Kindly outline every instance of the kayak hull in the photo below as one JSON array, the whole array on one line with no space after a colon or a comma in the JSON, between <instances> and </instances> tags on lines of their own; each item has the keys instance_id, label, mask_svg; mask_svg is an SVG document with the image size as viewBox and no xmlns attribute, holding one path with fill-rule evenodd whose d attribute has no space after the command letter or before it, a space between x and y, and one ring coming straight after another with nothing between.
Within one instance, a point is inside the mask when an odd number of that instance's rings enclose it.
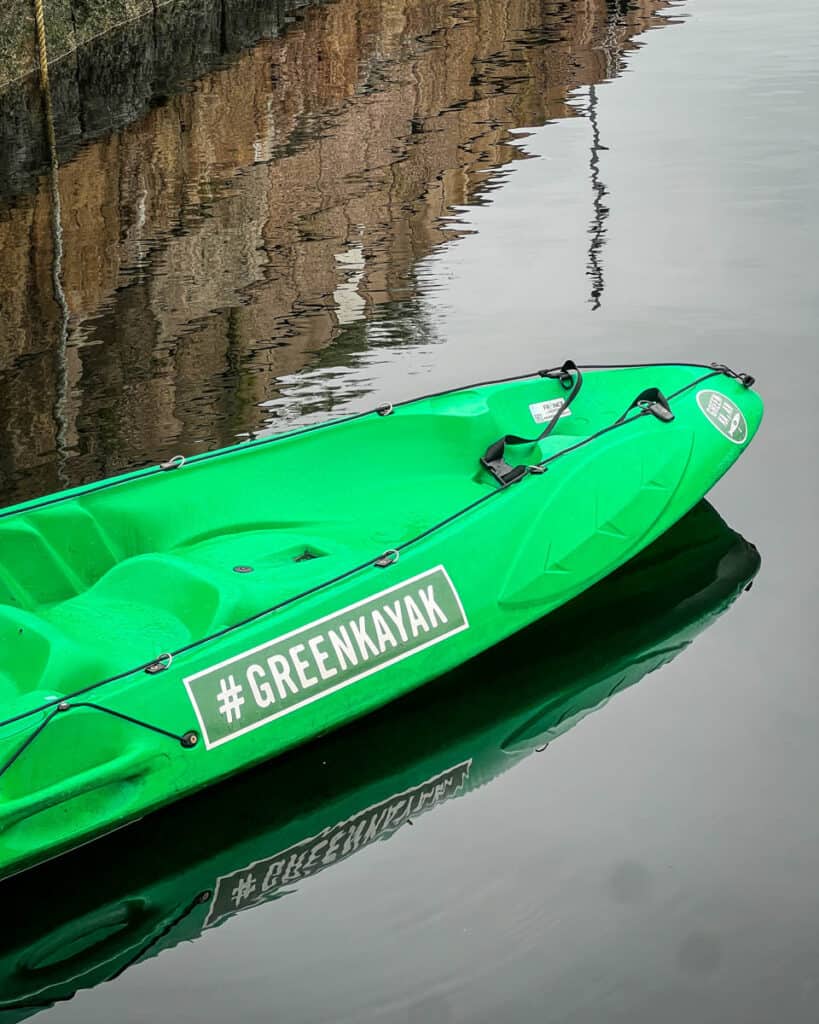
<instances>
[{"instance_id":1,"label":"kayak hull","mask_svg":"<svg viewBox=\"0 0 819 1024\"><path fill-rule=\"evenodd\" d=\"M496 430L522 433L541 405L561 399L560 381L538 378L458 391L260 444L232 449L151 474L138 473L13 510L0 523L0 566L0 627L9 655L1 670L11 685L0 736L0 874L19 869L360 717L466 661L570 600L644 548L685 514L728 469L751 440L763 413L759 398L732 375L702 380L702 367L657 367L588 373L583 393L547 439L517 451L536 470L502 487L477 461ZM611 430L627 399L652 385L674 395L672 422L640 410ZM741 443L703 409L702 391L716 389L728 408L742 410ZM15 569L5 552L27 546L29 570Z\"/></svg>"}]
</instances>

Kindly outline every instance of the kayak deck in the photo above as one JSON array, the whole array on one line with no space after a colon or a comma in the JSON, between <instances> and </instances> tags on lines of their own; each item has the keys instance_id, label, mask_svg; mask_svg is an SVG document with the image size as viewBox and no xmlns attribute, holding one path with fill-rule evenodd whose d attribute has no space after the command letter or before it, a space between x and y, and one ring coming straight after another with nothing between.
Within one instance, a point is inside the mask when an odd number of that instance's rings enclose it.
<instances>
[{"instance_id":1,"label":"kayak deck","mask_svg":"<svg viewBox=\"0 0 819 1024\"><path fill-rule=\"evenodd\" d=\"M329 431L314 430L251 449L228 450L208 465L131 480L127 486L79 494L65 501L0 521L0 639L18 634L0 670L0 701L35 691L69 692L95 676L104 676L142 662L243 619L333 577L404 542L498 487L477 458L499 433L533 430L529 405L564 397L558 381L538 378L502 387L463 391L402 406L377 421L356 418ZM552 435L525 454L542 459L586 437L615 416L635 389L632 382L618 398L609 387L595 395L592 379L569 417L563 418Z\"/></svg>"}]
</instances>

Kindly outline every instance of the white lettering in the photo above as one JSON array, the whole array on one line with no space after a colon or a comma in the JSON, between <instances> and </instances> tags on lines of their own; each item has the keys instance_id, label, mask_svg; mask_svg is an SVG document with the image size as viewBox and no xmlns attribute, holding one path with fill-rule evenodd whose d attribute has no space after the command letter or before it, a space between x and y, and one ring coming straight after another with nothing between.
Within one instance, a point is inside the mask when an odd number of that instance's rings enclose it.
<instances>
[{"instance_id":1,"label":"white lettering","mask_svg":"<svg viewBox=\"0 0 819 1024\"><path fill-rule=\"evenodd\" d=\"M310 663L301 657L301 653L305 650L305 644L297 644L289 649L289 655L294 665L302 687L304 689L311 687L318 682L317 676L308 676L305 671L310 667Z\"/></svg>"},{"instance_id":2,"label":"white lettering","mask_svg":"<svg viewBox=\"0 0 819 1024\"><path fill-rule=\"evenodd\" d=\"M251 664L246 671L246 679L257 705L261 708L266 707L274 703L275 699L272 688L268 682L258 683L256 678L263 679L265 675L265 671L263 667L256 664Z\"/></svg>"},{"instance_id":3,"label":"white lettering","mask_svg":"<svg viewBox=\"0 0 819 1024\"><path fill-rule=\"evenodd\" d=\"M364 835L364 842L368 844L374 841L382 832L384 827L384 822L389 809L382 810L376 815L370 818L367 828Z\"/></svg>"},{"instance_id":4,"label":"white lettering","mask_svg":"<svg viewBox=\"0 0 819 1024\"><path fill-rule=\"evenodd\" d=\"M333 863L338 857L337 849L344 834L341 830L337 830L329 842L323 862L325 864Z\"/></svg>"},{"instance_id":5,"label":"white lettering","mask_svg":"<svg viewBox=\"0 0 819 1024\"><path fill-rule=\"evenodd\" d=\"M358 657L355 652L354 646L347 631L346 627L342 626L338 631L330 630L328 636L342 671L346 668L348 664L354 667L358 664Z\"/></svg>"},{"instance_id":6,"label":"white lettering","mask_svg":"<svg viewBox=\"0 0 819 1024\"><path fill-rule=\"evenodd\" d=\"M266 659L281 700L285 700L288 695L285 689L285 683L292 694L299 694L299 688L292 678L292 668L286 657L282 655L276 654Z\"/></svg>"},{"instance_id":7,"label":"white lettering","mask_svg":"<svg viewBox=\"0 0 819 1024\"><path fill-rule=\"evenodd\" d=\"M367 819L365 818L352 827L348 835L344 848L344 853L347 854L358 849L362 841L362 838L367 827Z\"/></svg>"},{"instance_id":8,"label":"white lettering","mask_svg":"<svg viewBox=\"0 0 819 1024\"><path fill-rule=\"evenodd\" d=\"M282 883L285 884L298 880L302 872L302 865L306 851L302 850L301 852L292 854L289 858L282 878Z\"/></svg>"},{"instance_id":9,"label":"white lettering","mask_svg":"<svg viewBox=\"0 0 819 1024\"><path fill-rule=\"evenodd\" d=\"M361 654L362 660L366 661L369 657L369 650L375 657L380 653L376 645L366 631L365 617L361 616L357 621L353 620L350 623L350 627Z\"/></svg>"},{"instance_id":10,"label":"white lettering","mask_svg":"<svg viewBox=\"0 0 819 1024\"><path fill-rule=\"evenodd\" d=\"M387 643L389 643L393 648L397 646L397 641L382 615L377 610L372 612L372 620L376 635L376 639L381 653L385 652Z\"/></svg>"},{"instance_id":11,"label":"white lettering","mask_svg":"<svg viewBox=\"0 0 819 1024\"><path fill-rule=\"evenodd\" d=\"M436 624L436 618L445 624L448 620L435 599L433 584L419 590L419 596L433 628Z\"/></svg>"},{"instance_id":12,"label":"white lettering","mask_svg":"<svg viewBox=\"0 0 819 1024\"><path fill-rule=\"evenodd\" d=\"M329 658L329 653L320 649L320 645L326 643L324 635L320 635L309 640L309 646L320 675L322 679L327 680L337 675L339 671L334 668L326 669L326 663Z\"/></svg>"},{"instance_id":13,"label":"white lettering","mask_svg":"<svg viewBox=\"0 0 819 1024\"><path fill-rule=\"evenodd\" d=\"M321 857L321 852L327 844L326 839L313 844L304 866L306 871L308 872L317 865Z\"/></svg>"},{"instance_id":14,"label":"white lettering","mask_svg":"<svg viewBox=\"0 0 819 1024\"><path fill-rule=\"evenodd\" d=\"M384 822L384 830L389 829L395 821L399 820L402 816L402 812L408 802L404 800L400 800L388 807Z\"/></svg>"},{"instance_id":15,"label":"white lettering","mask_svg":"<svg viewBox=\"0 0 819 1024\"><path fill-rule=\"evenodd\" d=\"M404 601L410 628L413 637L418 637L420 629L428 633L430 628L412 597L406 596Z\"/></svg>"},{"instance_id":16,"label":"white lettering","mask_svg":"<svg viewBox=\"0 0 819 1024\"><path fill-rule=\"evenodd\" d=\"M270 864L265 875L262 885L263 893L276 886L279 882L284 863L283 859L279 859Z\"/></svg>"},{"instance_id":17,"label":"white lettering","mask_svg":"<svg viewBox=\"0 0 819 1024\"><path fill-rule=\"evenodd\" d=\"M396 600L393 605L387 605L383 608L387 615L392 621L399 633L402 642L406 642L408 638L406 630L403 621L403 616L400 601Z\"/></svg>"}]
</instances>

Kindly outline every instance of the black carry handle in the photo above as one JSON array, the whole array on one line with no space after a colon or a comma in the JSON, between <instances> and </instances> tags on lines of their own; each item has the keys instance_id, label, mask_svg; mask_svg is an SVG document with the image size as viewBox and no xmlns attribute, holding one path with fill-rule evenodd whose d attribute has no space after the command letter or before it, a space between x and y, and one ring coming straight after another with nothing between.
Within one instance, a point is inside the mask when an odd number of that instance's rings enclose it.
<instances>
[{"instance_id":1,"label":"black carry handle","mask_svg":"<svg viewBox=\"0 0 819 1024\"><path fill-rule=\"evenodd\" d=\"M632 408L640 408L643 413L650 413L663 422L671 422L675 418L668 401L661 391L655 387L646 389L637 395L617 421L618 424L624 422Z\"/></svg>"},{"instance_id":2,"label":"black carry handle","mask_svg":"<svg viewBox=\"0 0 819 1024\"><path fill-rule=\"evenodd\" d=\"M526 466L510 466L505 460L505 449L506 445L534 444L543 440L554 430L560 418L577 396L582 386L583 380L582 374L573 360L566 360L560 368L541 371L540 376L559 380L562 386L568 393L541 433L536 438L524 438L517 435L508 434L489 445L479 462L504 486L519 481L530 469Z\"/></svg>"}]
</instances>

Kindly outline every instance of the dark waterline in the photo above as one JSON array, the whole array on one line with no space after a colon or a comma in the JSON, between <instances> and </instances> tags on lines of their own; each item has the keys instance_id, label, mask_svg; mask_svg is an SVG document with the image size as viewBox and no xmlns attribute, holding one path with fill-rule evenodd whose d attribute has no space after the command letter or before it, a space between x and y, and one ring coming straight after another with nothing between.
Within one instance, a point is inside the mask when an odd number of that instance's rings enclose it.
<instances>
[{"instance_id":1,"label":"dark waterline","mask_svg":"<svg viewBox=\"0 0 819 1024\"><path fill-rule=\"evenodd\" d=\"M815 693L817 429L809 387L816 374L819 125L814 111L819 74L819 33L813 5L798 0L785 11L762 1L660 4L393 4L340 1L314 10L245 53L214 53L215 69L181 92L173 81L130 122L118 113L62 140L63 278L70 311L64 357L54 350L62 325L52 294L48 183L19 171L0 201L0 498L5 504L133 466L481 377L501 376L571 357L583 362L715 358L756 374L767 417L749 452L712 494L721 515L761 550L764 564L752 590L680 655L536 755L327 870L295 882L295 892L231 918L43 1014L42 1021L410 1021L815 1021L819 990L819 835L815 791L819 768L819 710ZM434 741L423 712L457 731L492 690L493 669L467 667L460 680L333 741L325 749L344 764L328 789L355 784L355 765L381 742L391 749ZM235 804L221 796L198 820L207 850L240 839L242 799L262 823L285 821L294 841L317 833L293 808L322 747L268 770ZM73 870L70 899L49 874L8 900L34 937L60 922L61 906L87 908L122 877L97 853ZM628 611L604 605L570 636L581 679ZM556 687L559 660L521 644L499 654L527 693ZM52 936L2 961L29 980L57 954ZM201 848L163 838L180 878L195 878ZM278 834L248 847L229 870L272 856L291 842ZM383 800L398 791L380 754L371 765Z\"/></svg>"}]
</instances>

